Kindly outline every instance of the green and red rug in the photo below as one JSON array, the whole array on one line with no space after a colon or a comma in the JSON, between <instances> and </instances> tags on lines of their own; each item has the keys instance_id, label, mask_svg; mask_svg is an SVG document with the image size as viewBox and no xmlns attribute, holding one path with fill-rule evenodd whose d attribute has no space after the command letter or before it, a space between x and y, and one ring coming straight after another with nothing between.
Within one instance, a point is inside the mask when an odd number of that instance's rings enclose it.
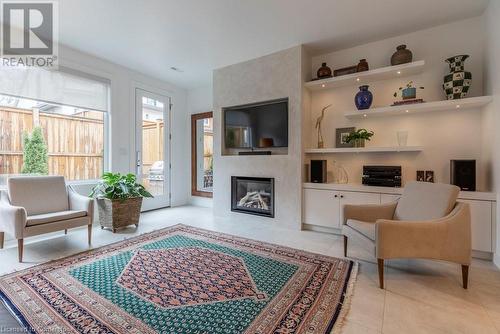
<instances>
[{"instance_id":1,"label":"green and red rug","mask_svg":"<svg viewBox=\"0 0 500 334\"><path fill-rule=\"evenodd\" d=\"M288 333L328 333L337 331L347 310L348 299L355 278L356 270L352 261L335 258L182 225L171 227L66 258L0 277L0 297L29 333L164 333L179 334Z\"/></svg>"}]
</instances>

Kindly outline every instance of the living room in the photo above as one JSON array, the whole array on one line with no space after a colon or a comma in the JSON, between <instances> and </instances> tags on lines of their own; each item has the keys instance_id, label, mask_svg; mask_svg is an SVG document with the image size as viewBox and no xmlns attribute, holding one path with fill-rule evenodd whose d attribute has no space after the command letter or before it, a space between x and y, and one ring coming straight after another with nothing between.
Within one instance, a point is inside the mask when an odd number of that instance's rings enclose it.
<instances>
[{"instance_id":1,"label":"living room","mask_svg":"<svg viewBox=\"0 0 500 334\"><path fill-rule=\"evenodd\" d=\"M0 98L0 332L225 333L500 333L500 231L498 213L500 138L495 126L499 122L500 80L499 0L381 1L318 2L313 5L301 1L243 2L162 2L50 0L30 8L30 2L2 2L3 22ZM37 15L51 23L50 30L37 20ZM40 45L51 44L49 52L43 53ZM30 43L39 43L37 51L29 50ZM12 47L15 37L25 42Z\"/></svg>"}]
</instances>

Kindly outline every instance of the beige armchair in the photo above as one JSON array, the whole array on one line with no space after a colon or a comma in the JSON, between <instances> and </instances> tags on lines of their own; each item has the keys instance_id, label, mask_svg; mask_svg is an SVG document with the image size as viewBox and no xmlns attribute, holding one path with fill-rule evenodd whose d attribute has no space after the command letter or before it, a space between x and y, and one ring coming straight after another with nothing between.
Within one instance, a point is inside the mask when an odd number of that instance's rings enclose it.
<instances>
[{"instance_id":1,"label":"beige armchair","mask_svg":"<svg viewBox=\"0 0 500 334\"><path fill-rule=\"evenodd\" d=\"M5 233L14 236L18 241L19 262L22 262L24 238L47 233L63 230L67 233L67 229L88 225L88 243L91 244L91 233L93 218L93 199L77 194L71 187L66 186L64 177L58 176L23 176L9 178L7 182L7 191L0 192L0 248L3 248Z\"/></svg>"},{"instance_id":2,"label":"beige armchair","mask_svg":"<svg viewBox=\"0 0 500 334\"><path fill-rule=\"evenodd\" d=\"M471 259L471 230L470 213L468 204L456 202L460 189L454 185L419 182L412 182L406 185L402 197L396 202L380 205L344 205L344 223L342 229L344 237L344 254L347 258L347 248L348 240L353 240L377 257L380 287L384 289L384 260L399 258L417 258L443 260L460 264L462 268L463 288L467 290L468 280L468 272Z\"/></svg>"}]
</instances>

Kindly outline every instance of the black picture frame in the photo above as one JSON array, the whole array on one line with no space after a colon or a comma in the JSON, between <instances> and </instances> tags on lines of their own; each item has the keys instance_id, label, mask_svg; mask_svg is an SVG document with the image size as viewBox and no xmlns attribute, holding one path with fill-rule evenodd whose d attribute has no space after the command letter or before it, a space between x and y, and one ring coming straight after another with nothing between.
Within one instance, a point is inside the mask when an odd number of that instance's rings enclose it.
<instances>
[{"instance_id":1,"label":"black picture frame","mask_svg":"<svg viewBox=\"0 0 500 334\"><path fill-rule=\"evenodd\" d=\"M430 183L434 183L435 182L434 177L434 171L425 171L425 181Z\"/></svg>"},{"instance_id":2,"label":"black picture frame","mask_svg":"<svg viewBox=\"0 0 500 334\"><path fill-rule=\"evenodd\" d=\"M425 182L425 171L421 170L417 170L416 173L416 181L421 182Z\"/></svg>"},{"instance_id":3,"label":"black picture frame","mask_svg":"<svg viewBox=\"0 0 500 334\"><path fill-rule=\"evenodd\" d=\"M338 148L350 148L354 147L354 141L347 143L343 140L345 136L357 130L356 129L355 127L346 127L344 128L336 128L336 136L335 147Z\"/></svg>"}]
</instances>

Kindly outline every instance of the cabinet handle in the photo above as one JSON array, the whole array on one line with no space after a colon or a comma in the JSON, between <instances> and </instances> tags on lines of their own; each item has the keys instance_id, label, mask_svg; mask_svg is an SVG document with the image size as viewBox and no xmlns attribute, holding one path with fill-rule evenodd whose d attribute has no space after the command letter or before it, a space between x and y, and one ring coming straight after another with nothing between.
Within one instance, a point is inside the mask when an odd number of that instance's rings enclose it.
<instances>
[{"instance_id":1,"label":"cabinet handle","mask_svg":"<svg viewBox=\"0 0 500 334\"><path fill-rule=\"evenodd\" d=\"M334 198L337 198L338 196L339 195L334 195Z\"/></svg>"},{"instance_id":2,"label":"cabinet handle","mask_svg":"<svg viewBox=\"0 0 500 334\"><path fill-rule=\"evenodd\" d=\"M342 198L344 198L344 196L342 195L339 196Z\"/></svg>"}]
</instances>

